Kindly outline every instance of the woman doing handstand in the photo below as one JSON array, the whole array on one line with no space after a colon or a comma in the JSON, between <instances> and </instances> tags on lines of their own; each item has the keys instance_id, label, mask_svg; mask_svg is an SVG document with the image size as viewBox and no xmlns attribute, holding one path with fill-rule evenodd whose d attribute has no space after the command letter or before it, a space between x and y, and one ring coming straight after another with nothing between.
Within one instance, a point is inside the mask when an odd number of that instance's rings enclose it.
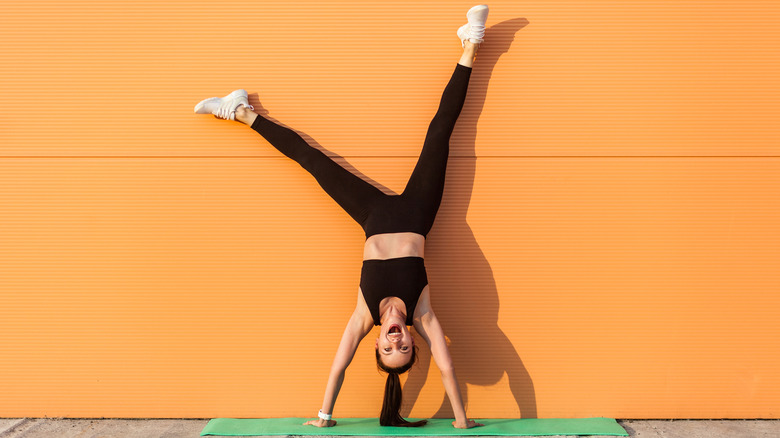
<instances>
[{"instance_id":1,"label":"woman doing handstand","mask_svg":"<svg viewBox=\"0 0 780 438\"><path fill-rule=\"evenodd\" d=\"M377 366L388 374L380 420L381 425L404 426L421 426L427 421L408 422L400 416L401 395L400 374L409 370L417 358L417 347L408 327L412 325L429 346L435 362L440 369L444 386L455 415L454 428L468 428L482 425L467 418L456 376L443 331L431 307L427 277L424 262L424 244L441 202L449 151L449 140L465 100L473 64L479 45L483 40L488 10L487 5L477 5L467 12L468 22L456 31L464 51L443 93L438 110L430 123L420 156L404 190L400 195L388 195L342 167L322 152L306 143L300 135L253 112L245 90L237 90L224 97L207 99L196 105L195 112L238 121L251 127L282 153L297 162L315 178L318 183L363 229L366 236L357 305L345 329L331 369L319 418L305 423L326 428L336 424L331 415L347 369L361 340L377 325L382 326L375 347Z\"/></svg>"}]
</instances>

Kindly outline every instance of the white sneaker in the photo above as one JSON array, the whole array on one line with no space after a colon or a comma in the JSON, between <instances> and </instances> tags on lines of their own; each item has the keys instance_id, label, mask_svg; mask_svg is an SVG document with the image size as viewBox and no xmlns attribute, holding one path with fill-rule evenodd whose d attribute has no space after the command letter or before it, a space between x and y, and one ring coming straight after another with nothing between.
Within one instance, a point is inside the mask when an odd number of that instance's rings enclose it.
<instances>
[{"instance_id":1,"label":"white sneaker","mask_svg":"<svg viewBox=\"0 0 780 438\"><path fill-rule=\"evenodd\" d=\"M458 37L462 40L462 47L465 47L465 39L475 44L478 44L482 42L484 37L485 25L488 15L489 10L487 5L478 5L471 8L467 13L468 23L460 27L457 32Z\"/></svg>"},{"instance_id":2,"label":"white sneaker","mask_svg":"<svg viewBox=\"0 0 780 438\"><path fill-rule=\"evenodd\" d=\"M250 109L254 110L253 106L248 104L248 93L243 89L238 89L223 97L214 97L206 99L198 103L195 107L195 113L200 114L213 114L219 118L233 120L235 120L235 111L239 105L243 105Z\"/></svg>"}]
</instances>

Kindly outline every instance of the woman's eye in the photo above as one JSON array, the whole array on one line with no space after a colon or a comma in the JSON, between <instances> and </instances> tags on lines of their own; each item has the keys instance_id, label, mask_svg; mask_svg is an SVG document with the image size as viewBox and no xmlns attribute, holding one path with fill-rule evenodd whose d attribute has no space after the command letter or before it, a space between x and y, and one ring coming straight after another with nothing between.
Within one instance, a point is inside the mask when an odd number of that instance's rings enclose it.
<instances>
[{"instance_id":1,"label":"woman's eye","mask_svg":"<svg viewBox=\"0 0 780 438\"><path fill-rule=\"evenodd\" d=\"M402 351L407 351L408 349L408 347L404 347L403 346Z\"/></svg>"},{"instance_id":2,"label":"woman's eye","mask_svg":"<svg viewBox=\"0 0 780 438\"><path fill-rule=\"evenodd\" d=\"M389 348L385 348L384 351L389 352L392 350Z\"/></svg>"}]
</instances>

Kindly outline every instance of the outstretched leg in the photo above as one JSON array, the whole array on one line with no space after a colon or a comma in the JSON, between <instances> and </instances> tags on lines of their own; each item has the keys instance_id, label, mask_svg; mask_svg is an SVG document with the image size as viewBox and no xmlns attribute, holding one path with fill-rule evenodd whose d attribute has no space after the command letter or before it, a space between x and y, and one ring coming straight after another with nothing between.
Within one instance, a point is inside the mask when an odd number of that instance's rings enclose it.
<instances>
[{"instance_id":1,"label":"outstretched leg","mask_svg":"<svg viewBox=\"0 0 780 438\"><path fill-rule=\"evenodd\" d=\"M371 206L377 198L387 196L377 188L347 170L319 150L311 146L296 132L271 121L241 105L236 111L236 120L244 123L263 136L268 142L285 155L298 163L313 176L321 187L362 227L367 216Z\"/></svg>"},{"instance_id":2,"label":"outstretched leg","mask_svg":"<svg viewBox=\"0 0 780 438\"><path fill-rule=\"evenodd\" d=\"M449 140L455 124L464 104L472 68L471 66L478 46L467 41L461 61L457 65L443 93L438 110L430 124L420 156L402 195L421 208L425 217L426 229L430 230L432 226L441 201L449 152Z\"/></svg>"}]
</instances>

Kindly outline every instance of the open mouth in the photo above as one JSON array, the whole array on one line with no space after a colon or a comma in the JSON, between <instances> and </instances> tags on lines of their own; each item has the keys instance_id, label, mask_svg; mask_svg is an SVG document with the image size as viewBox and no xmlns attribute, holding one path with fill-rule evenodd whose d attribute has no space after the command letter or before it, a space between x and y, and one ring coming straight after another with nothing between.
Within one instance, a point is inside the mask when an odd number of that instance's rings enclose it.
<instances>
[{"instance_id":1,"label":"open mouth","mask_svg":"<svg viewBox=\"0 0 780 438\"><path fill-rule=\"evenodd\" d=\"M389 330L388 334L401 334L401 330L400 326L397 325L393 325Z\"/></svg>"}]
</instances>

